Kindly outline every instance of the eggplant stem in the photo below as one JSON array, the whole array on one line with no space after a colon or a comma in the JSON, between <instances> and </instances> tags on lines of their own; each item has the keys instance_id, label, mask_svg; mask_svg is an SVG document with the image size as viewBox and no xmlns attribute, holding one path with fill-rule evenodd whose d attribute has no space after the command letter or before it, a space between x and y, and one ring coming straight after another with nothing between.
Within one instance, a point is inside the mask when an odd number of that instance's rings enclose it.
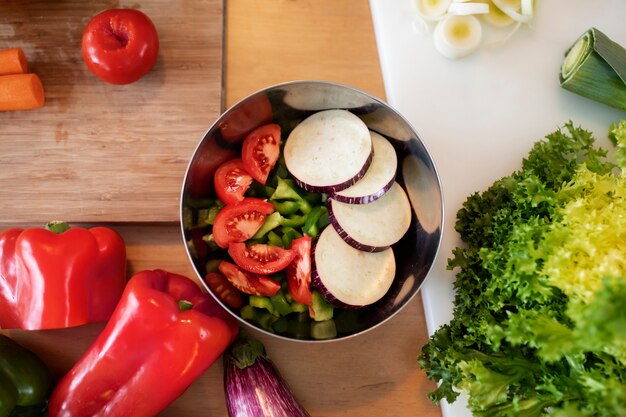
<instances>
[{"instance_id":1,"label":"eggplant stem","mask_svg":"<svg viewBox=\"0 0 626 417\"><path fill-rule=\"evenodd\" d=\"M238 338L233 344L229 350L228 359L232 361L239 369L244 369L254 364L258 357L266 357L266 352L264 346L260 341L250 338L244 331L240 331Z\"/></svg>"}]
</instances>

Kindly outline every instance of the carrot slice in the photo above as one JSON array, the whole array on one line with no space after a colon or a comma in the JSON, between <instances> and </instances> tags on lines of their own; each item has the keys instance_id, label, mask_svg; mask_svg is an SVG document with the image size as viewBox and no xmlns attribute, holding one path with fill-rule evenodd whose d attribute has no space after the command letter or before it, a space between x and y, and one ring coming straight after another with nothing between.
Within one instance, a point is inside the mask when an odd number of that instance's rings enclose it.
<instances>
[{"instance_id":1,"label":"carrot slice","mask_svg":"<svg viewBox=\"0 0 626 417\"><path fill-rule=\"evenodd\" d=\"M43 106L45 101L44 91L40 78L35 74L30 73L28 74L17 74L0 76L0 111L22 110L35 109Z\"/></svg>"},{"instance_id":2,"label":"carrot slice","mask_svg":"<svg viewBox=\"0 0 626 417\"><path fill-rule=\"evenodd\" d=\"M28 68L26 56L21 48L9 48L11 49L0 50L0 75L22 74L27 72Z\"/></svg>"}]
</instances>

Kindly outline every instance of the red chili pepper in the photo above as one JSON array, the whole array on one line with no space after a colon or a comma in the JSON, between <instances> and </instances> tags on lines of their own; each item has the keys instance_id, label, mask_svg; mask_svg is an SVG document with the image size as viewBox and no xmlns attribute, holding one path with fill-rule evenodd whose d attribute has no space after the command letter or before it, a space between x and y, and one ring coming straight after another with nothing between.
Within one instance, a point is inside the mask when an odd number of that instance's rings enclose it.
<instances>
[{"instance_id":1,"label":"red chili pepper","mask_svg":"<svg viewBox=\"0 0 626 417\"><path fill-rule=\"evenodd\" d=\"M0 233L0 328L16 328L32 330L71 327L93 322L106 321L112 313L122 294L126 280L126 253L124 241L118 233L108 228L98 227L87 229L76 227L71 228L65 223L50 224L50 229L36 228L23 229L13 228Z\"/></svg>"},{"instance_id":2,"label":"red chili pepper","mask_svg":"<svg viewBox=\"0 0 626 417\"><path fill-rule=\"evenodd\" d=\"M85 354L55 388L49 403L49 416L78 417L97 416L118 417L150 417L156 415L182 394L193 381L208 369L236 337L238 328L236 319L223 310L209 294L202 292L198 286L188 278L161 270L139 272L130 279L115 311L104 329Z\"/></svg>"}]
</instances>

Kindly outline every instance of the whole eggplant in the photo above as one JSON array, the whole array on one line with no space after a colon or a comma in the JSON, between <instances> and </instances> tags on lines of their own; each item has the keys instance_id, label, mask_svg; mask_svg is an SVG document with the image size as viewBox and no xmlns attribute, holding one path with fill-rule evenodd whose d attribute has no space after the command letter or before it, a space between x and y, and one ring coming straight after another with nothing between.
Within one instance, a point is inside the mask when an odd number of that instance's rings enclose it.
<instances>
[{"instance_id":1,"label":"whole eggplant","mask_svg":"<svg viewBox=\"0 0 626 417\"><path fill-rule=\"evenodd\" d=\"M230 417L312 417L297 400L276 368L267 356L263 344L241 332L239 337L231 346L224 355L224 384L227 407Z\"/></svg>"}]
</instances>

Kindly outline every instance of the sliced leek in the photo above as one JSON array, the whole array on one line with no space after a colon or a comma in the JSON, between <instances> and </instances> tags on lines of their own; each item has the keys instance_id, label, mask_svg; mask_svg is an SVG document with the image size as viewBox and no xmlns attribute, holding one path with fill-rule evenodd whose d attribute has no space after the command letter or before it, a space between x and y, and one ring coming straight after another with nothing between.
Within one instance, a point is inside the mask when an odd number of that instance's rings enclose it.
<instances>
[{"instance_id":1,"label":"sliced leek","mask_svg":"<svg viewBox=\"0 0 626 417\"><path fill-rule=\"evenodd\" d=\"M514 7L510 4L511 2L507 0L492 0L495 5L503 12L513 19L513 20L518 21L524 23L529 23L532 19L532 15L525 15L517 11L522 7L519 1L517 2L521 6L517 7ZM524 9L528 9L527 5Z\"/></svg>"},{"instance_id":2,"label":"sliced leek","mask_svg":"<svg viewBox=\"0 0 626 417\"><path fill-rule=\"evenodd\" d=\"M562 87L572 92L595 101L626 111L626 49L610 39L596 28L591 28L578 38L574 44L567 50L561 69L559 79Z\"/></svg>"},{"instance_id":3,"label":"sliced leek","mask_svg":"<svg viewBox=\"0 0 626 417\"><path fill-rule=\"evenodd\" d=\"M489 14L489 4L485 3L473 3L457 2L453 2L448 9L448 14L459 15L466 15L485 14Z\"/></svg>"},{"instance_id":4,"label":"sliced leek","mask_svg":"<svg viewBox=\"0 0 626 417\"><path fill-rule=\"evenodd\" d=\"M416 0L417 9L419 14L426 20L436 21L442 18L446 13L452 1L453 0Z\"/></svg>"},{"instance_id":5,"label":"sliced leek","mask_svg":"<svg viewBox=\"0 0 626 417\"><path fill-rule=\"evenodd\" d=\"M414 0L418 13L412 24L414 32L418 34L428 33L429 25L435 26L433 37L436 50L448 58L454 59L464 57L472 53L483 43L487 46L503 45L522 25L530 23L534 16L535 0ZM513 24L513 28L504 37L496 41L490 40L497 32L487 31L485 43L482 39L483 35L481 23L477 20L476 15L495 27L500 29Z\"/></svg>"},{"instance_id":6,"label":"sliced leek","mask_svg":"<svg viewBox=\"0 0 626 417\"><path fill-rule=\"evenodd\" d=\"M469 55L479 47L482 40L482 28L477 18L471 15L456 15L448 14L440 21L435 29L433 36L435 47L443 56L452 59L460 58Z\"/></svg>"},{"instance_id":7,"label":"sliced leek","mask_svg":"<svg viewBox=\"0 0 626 417\"><path fill-rule=\"evenodd\" d=\"M499 8L490 0L488 0L489 6L489 13L481 16L484 21L493 26L500 28L508 26L515 22L509 15L505 13ZM519 0L512 0L517 2L519 9Z\"/></svg>"}]
</instances>

